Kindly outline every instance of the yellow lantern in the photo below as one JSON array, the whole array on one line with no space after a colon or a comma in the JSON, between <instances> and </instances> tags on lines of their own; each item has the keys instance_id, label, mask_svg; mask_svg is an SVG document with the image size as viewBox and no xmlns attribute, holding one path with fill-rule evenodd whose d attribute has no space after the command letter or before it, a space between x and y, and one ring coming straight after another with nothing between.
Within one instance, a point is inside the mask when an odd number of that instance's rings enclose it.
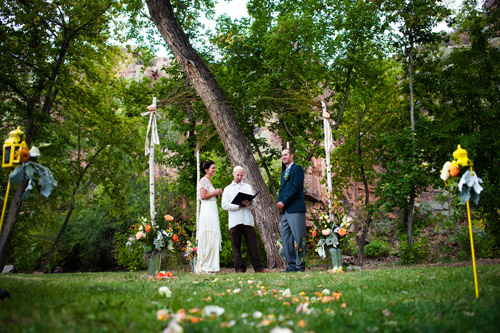
<instances>
[{"instance_id":1,"label":"yellow lantern","mask_svg":"<svg viewBox=\"0 0 500 333\"><path fill-rule=\"evenodd\" d=\"M26 153L22 149L28 150L27 144L23 139L21 142L21 136L25 133L21 131L20 126L18 126L16 130L11 131L8 138L4 141L3 150L2 164L2 168L14 168L20 165L23 161L24 156Z\"/></svg>"},{"instance_id":2,"label":"yellow lantern","mask_svg":"<svg viewBox=\"0 0 500 333\"><path fill-rule=\"evenodd\" d=\"M471 165L472 165L471 161L469 160L467 151L465 149L461 148L461 145L458 145L456 150L453 152L453 156L454 160L452 163L454 162L459 165L465 167Z\"/></svg>"}]
</instances>

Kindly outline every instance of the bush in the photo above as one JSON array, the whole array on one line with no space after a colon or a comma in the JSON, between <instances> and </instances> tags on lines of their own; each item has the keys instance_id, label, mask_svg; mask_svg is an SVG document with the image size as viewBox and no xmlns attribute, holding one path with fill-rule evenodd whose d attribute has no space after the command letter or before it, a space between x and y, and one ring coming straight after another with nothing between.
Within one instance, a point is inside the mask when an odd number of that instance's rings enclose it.
<instances>
[{"instance_id":1,"label":"bush","mask_svg":"<svg viewBox=\"0 0 500 333\"><path fill-rule=\"evenodd\" d=\"M358 255L359 247L355 237L349 237L346 242L343 243L341 247L342 254L352 256L356 256ZM365 251L366 253L366 248Z\"/></svg>"},{"instance_id":2,"label":"bush","mask_svg":"<svg viewBox=\"0 0 500 333\"><path fill-rule=\"evenodd\" d=\"M116 233L114 239L114 247L113 254L118 264L119 265L128 269L131 271L135 271L142 270L146 268L146 262L144 258L144 251L139 247L133 247L126 246L129 236L121 233Z\"/></svg>"},{"instance_id":3,"label":"bush","mask_svg":"<svg viewBox=\"0 0 500 333\"><path fill-rule=\"evenodd\" d=\"M475 258L493 258L498 256L495 250L495 241L493 237L485 232L477 229L473 227L473 235ZM460 228L456 235L457 237L458 246L457 259L461 261L471 260L471 248L469 231L468 227L465 226Z\"/></svg>"},{"instance_id":4,"label":"bush","mask_svg":"<svg viewBox=\"0 0 500 333\"><path fill-rule=\"evenodd\" d=\"M391 249L387 242L386 241L374 239L370 243L365 246L365 256L368 258L372 258L383 257L387 256L391 253Z\"/></svg>"},{"instance_id":5,"label":"bush","mask_svg":"<svg viewBox=\"0 0 500 333\"><path fill-rule=\"evenodd\" d=\"M427 244L426 238L422 238L415 242L411 248L405 239L400 243L399 250L399 257L402 264L416 264L424 262L428 259L429 255L429 250Z\"/></svg>"}]
</instances>

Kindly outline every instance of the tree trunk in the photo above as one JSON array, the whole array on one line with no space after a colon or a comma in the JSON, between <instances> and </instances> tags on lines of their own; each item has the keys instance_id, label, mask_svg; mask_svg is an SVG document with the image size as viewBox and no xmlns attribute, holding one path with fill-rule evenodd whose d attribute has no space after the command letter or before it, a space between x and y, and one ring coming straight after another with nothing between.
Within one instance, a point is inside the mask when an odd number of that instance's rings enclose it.
<instances>
[{"instance_id":1,"label":"tree trunk","mask_svg":"<svg viewBox=\"0 0 500 333\"><path fill-rule=\"evenodd\" d=\"M360 174L363 182L365 194L365 207L367 212L367 216L359 243L357 263L358 266L363 266L364 254L364 248L368 231L372 221L371 209L369 199L369 190L368 181L366 175L362 158L361 131L361 121L365 111L360 116L358 120L358 148L357 152L358 156L358 161L360 164Z\"/></svg>"},{"instance_id":2,"label":"tree trunk","mask_svg":"<svg viewBox=\"0 0 500 333\"><path fill-rule=\"evenodd\" d=\"M412 164L415 165L416 161L415 154L416 156L416 135L415 130L414 107L414 99L413 76L413 53L414 49L413 40L413 35L411 30L409 35L410 39L410 45L408 59L408 67L409 87L410 109L411 140L413 153L412 156ZM413 244L413 218L415 199L415 188L416 187L412 186L411 191L408 202L407 228L408 244L411 248Z\"/></svg>"},{"instance_id":3,"label":"tree trunk","mask_svg":"<svg viewBox=\"0 0 500 333\"><path fill-rule=\"evenodd\" d=\"M412 247L414 242L413 237L413 219L414 211L415 197L415 193L413 189L412 190L410 194L408 206L407 225L407 230L408 244L410 248Z\"/></svg>"},{"instance_id":4,"label":"tree trunk","mask_svg":"<svg viewBox=\"0 0 500 333\"><path fill-rule=\"evenodd\" d=\"M47 255L45 260L42 266L42 271L47 268L49 262L51 257L54 253L61 240L64 233L66 229L74 209L74 203L72 202L64 222L55 241L54 241L53 245L51 249Z\"/></svg>"},{"instance_id":5,"label":"tree trunk","mask_svg":"<svg viewBox=\"0 0 500 333\"><path fill-rule=\"evenodd\" d=\"M26 188L28 181L23 182L18 184L11 202L7 218L3 224L0 236L0 268L3 268L6 254L7 246L9 242L20 211L22 202L21 198L25 188Z\"/></svg>"},{"instance_id":6,"label":"tree trunk","mask_svg":"<svg viewBox=\"0 0 500 333\"><path fill-rule=\"evenodd\" d=\"M253 186L256 191L261 191L261 195L256 197L258 208L254 212L258 229L266 251L268 267L273 268L284 268L284 260L279 255L279 250L277 244L277 237L279 233L280 217L262 176L257 163L254 157L250 143L245 137L222 91L211 72L201 58L192 47L187 37L175 17L170 1L156 0L146 0L153 21L180 65L189 81L193 86L204 103L216 128L225 150L232 165L243 165L247 175L247 179Z\"/></svg>"}]
</instances>

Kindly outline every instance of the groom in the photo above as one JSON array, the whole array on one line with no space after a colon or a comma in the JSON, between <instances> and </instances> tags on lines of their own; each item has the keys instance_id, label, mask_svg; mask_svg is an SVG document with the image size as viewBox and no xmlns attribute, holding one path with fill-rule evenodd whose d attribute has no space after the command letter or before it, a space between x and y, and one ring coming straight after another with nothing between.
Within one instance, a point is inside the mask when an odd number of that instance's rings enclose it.
<instances>
[{"instance_id":1,"label":"groom","mask_svg":"<svg viewBox=\"0 0 500 333\"><path fill-rule=\"evenodd\" d=\"M277 207L281 212L281 235L284 253L287 264L286 272L305 271L305 263L303 260L306 250L305 244L306 228L305 222L306 206L303 192L304 174L303 168L293 162L294 154L289 148L282 151L282 161L286 167L281 176L281 181L278 199Z\"/></svg>"}]
</instances>

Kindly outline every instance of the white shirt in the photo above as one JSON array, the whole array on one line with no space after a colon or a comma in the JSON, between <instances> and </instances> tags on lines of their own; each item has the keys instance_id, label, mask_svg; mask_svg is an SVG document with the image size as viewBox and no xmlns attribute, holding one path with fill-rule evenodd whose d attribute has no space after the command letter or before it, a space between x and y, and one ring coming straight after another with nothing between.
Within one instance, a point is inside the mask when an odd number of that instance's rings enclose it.
<instances>
[{"instance_id":1,"label":"white shirt","mask_svg":"<svg viewBox=\"0 0 500 333\"><path fill-rule=\"evenodd\" d=\"M253 195L254 193L252 189L251 185L241 182L236 184L234 181L224 189L222 196L222 203L221 205L223 209L228 211L228 228L230 229L240 224L246 225L254 227L254 220L250 209L255 207L256 203L255 198L249 207L241 208L237 205L231 203L238 193L241 192Z\"/></svg>"}]
</instances>

